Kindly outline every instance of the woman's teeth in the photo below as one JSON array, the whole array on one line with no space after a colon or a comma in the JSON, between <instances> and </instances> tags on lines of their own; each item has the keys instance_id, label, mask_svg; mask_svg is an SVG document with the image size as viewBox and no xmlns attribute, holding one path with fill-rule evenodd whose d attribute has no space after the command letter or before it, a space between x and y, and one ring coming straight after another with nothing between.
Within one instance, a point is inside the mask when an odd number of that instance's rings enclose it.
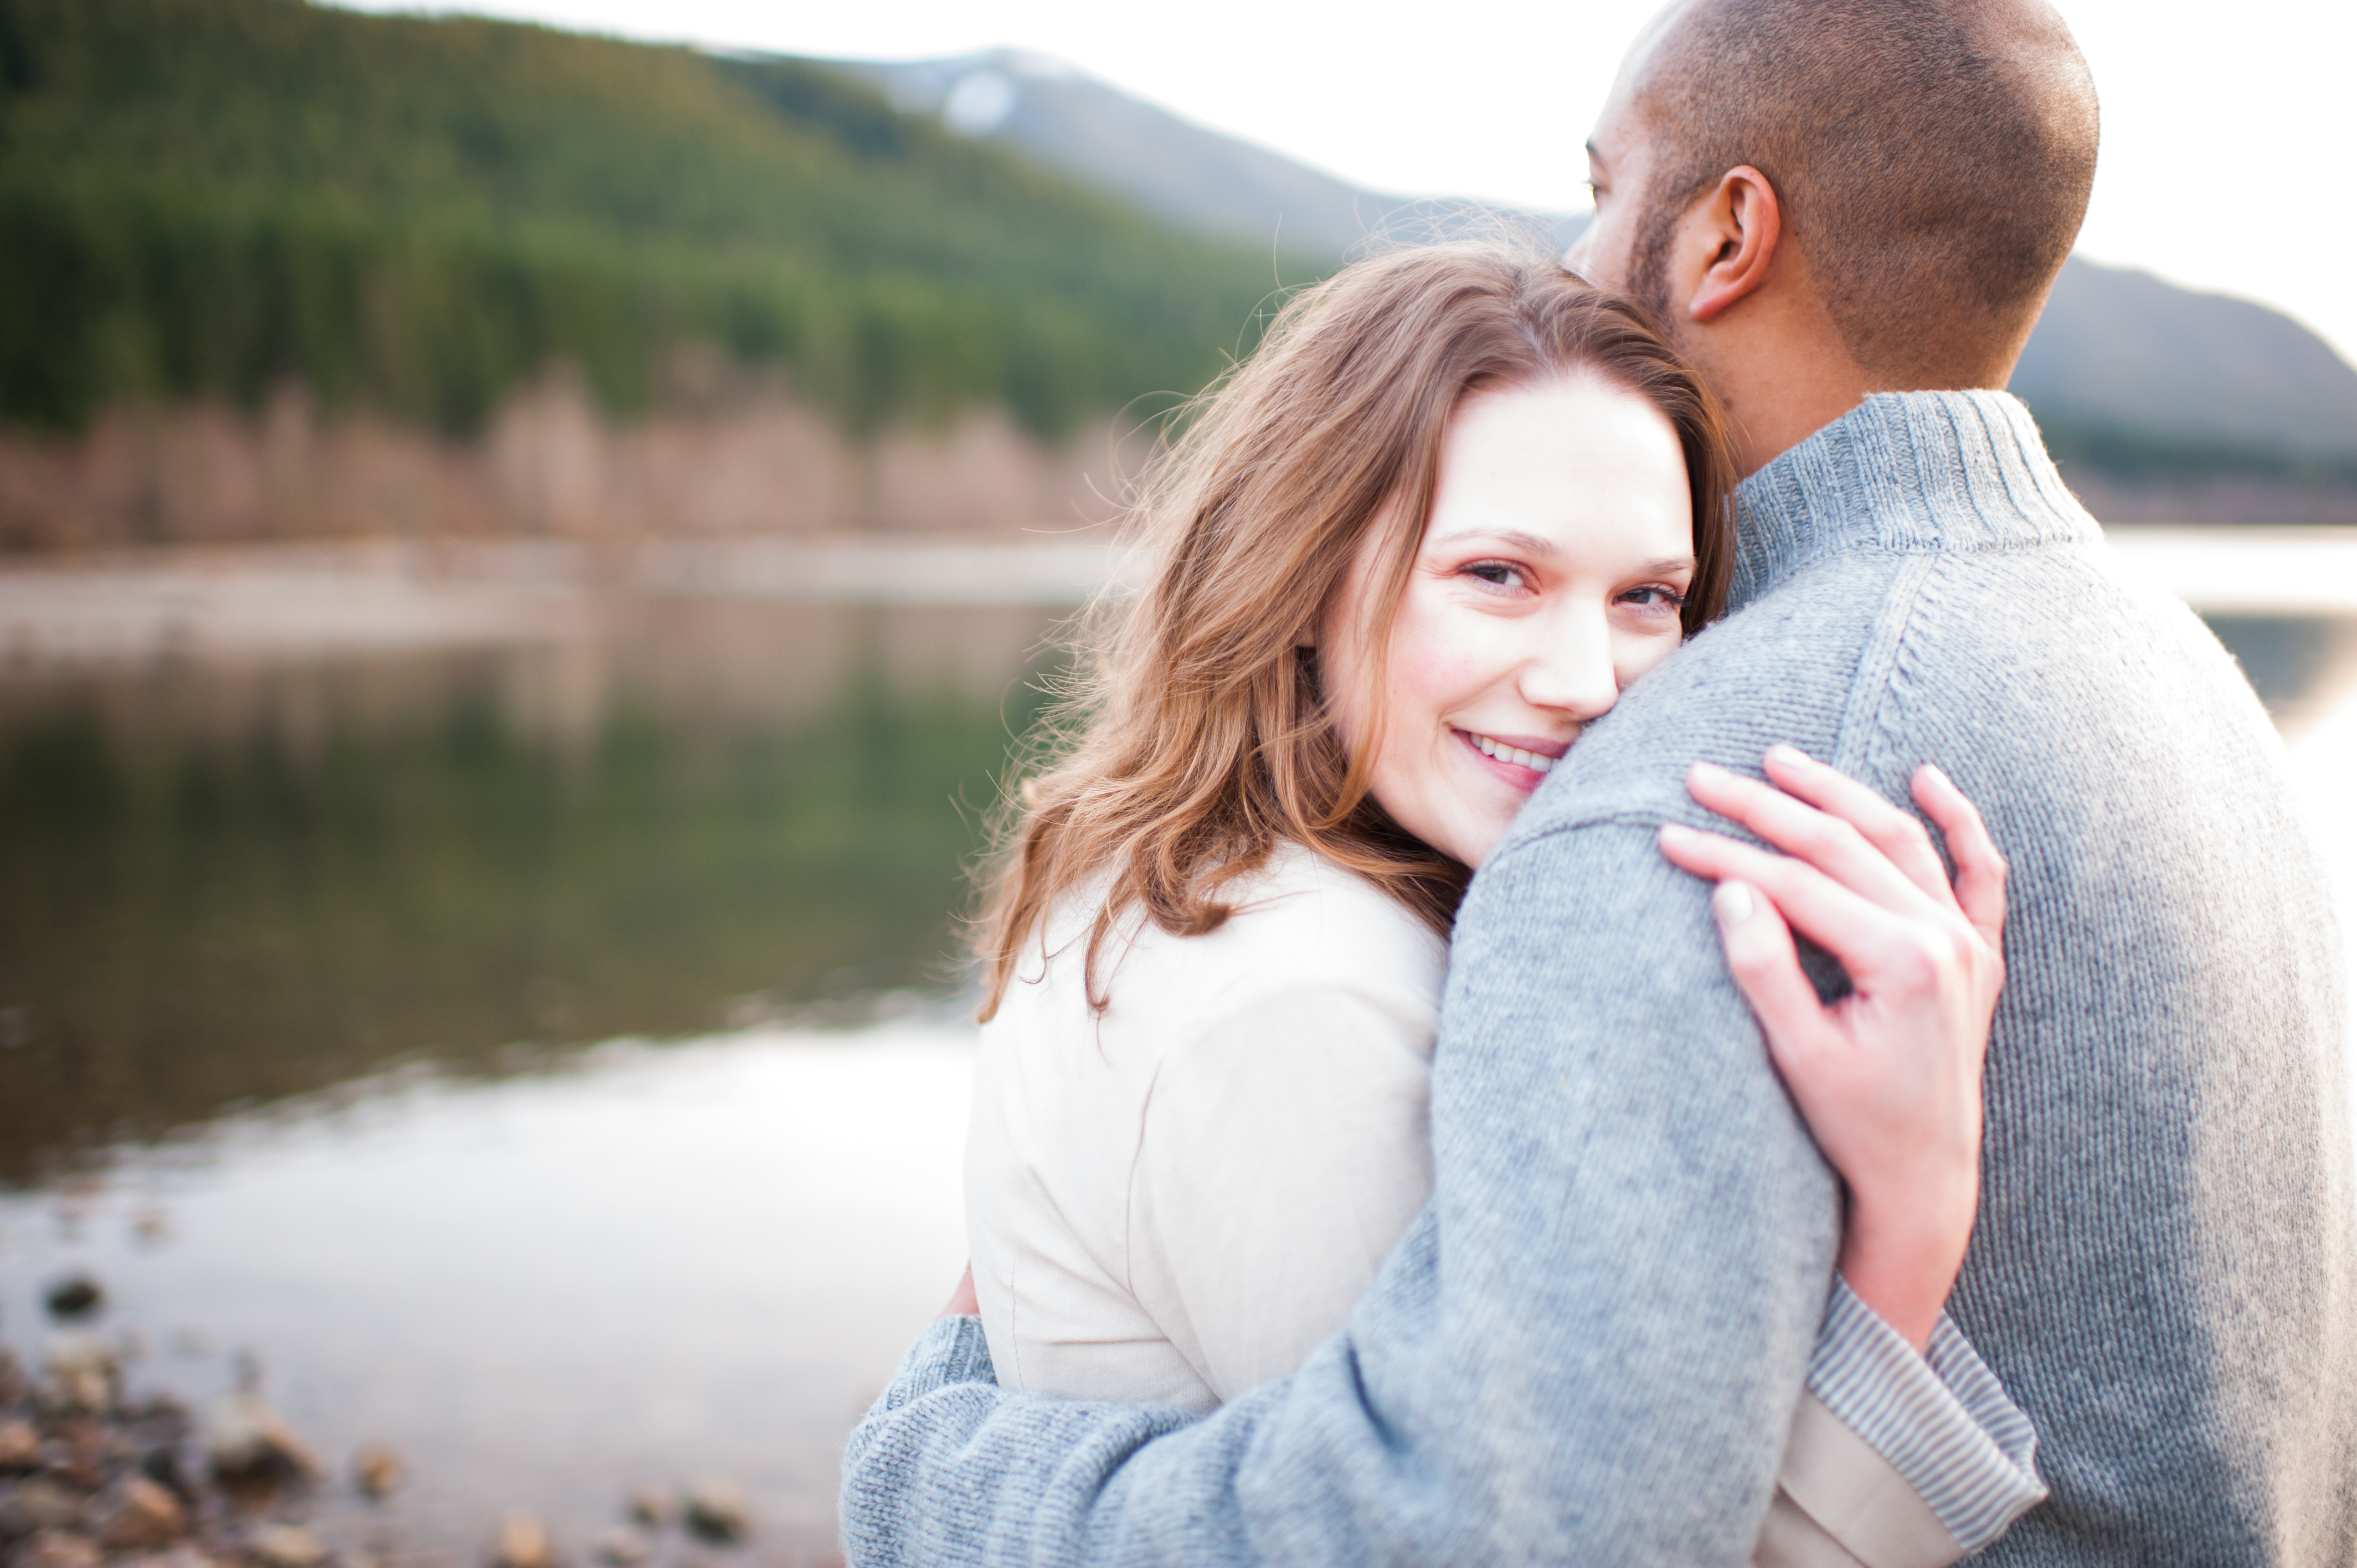
<instances>
[{"instance_id":1,"label":"woman's teeth","mask_svg":"<svg viewBox=\"0 0 2357 1568\"><path fill-rule=\"evenodd\" d=\"M1557 759L1497 742L1490 737L1467 732L1473 745L1485 755L1527 768L1543 774L1550 770Z\"/></svg>"}]
</instances>

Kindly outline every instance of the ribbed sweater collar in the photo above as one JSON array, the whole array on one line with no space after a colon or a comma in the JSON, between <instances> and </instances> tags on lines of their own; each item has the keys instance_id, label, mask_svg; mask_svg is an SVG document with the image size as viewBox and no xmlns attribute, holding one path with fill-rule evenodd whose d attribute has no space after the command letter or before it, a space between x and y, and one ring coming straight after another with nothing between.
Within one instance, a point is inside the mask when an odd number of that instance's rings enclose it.
<instances>
[{"instance_id":1,"label":"ribbed sweater collar","mask_svg":"<svg viewBox=\"0 0 2357 1568\"><path fill-rule=\"evenodd\" d=\"M1738 492L1738 545L1729 607L1738 607L1809 563L1843 551L1998 550L2101 537L2097 526L2065 488L2025 406L2004 392L1973 391L1878 393L1773 460L1743 483Z\"/></svg>"}]
</instances>

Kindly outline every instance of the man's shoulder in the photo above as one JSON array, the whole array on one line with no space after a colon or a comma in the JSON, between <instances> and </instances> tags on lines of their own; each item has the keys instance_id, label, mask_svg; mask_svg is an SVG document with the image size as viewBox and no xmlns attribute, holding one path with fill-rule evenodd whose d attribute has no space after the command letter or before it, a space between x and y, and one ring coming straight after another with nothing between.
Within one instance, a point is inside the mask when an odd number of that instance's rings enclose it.
<instances>
[{"instance_id":1,"label":"man's shoulder","mask_svg":"<svg viewBox=\"0 0 2357 1568\"><path fill-rule=\"evenodd\" d=\"M1842 720L1863 649L1882 623L1904 562L1900 557L1859 552L1816 562L1780 586L1704 629L1669 659L1625 690L1613 710L1587 727L1511 831L1508 845L1549 832L1618 820L1654 822L1683 811L1685 770L1699 759L1755 772L1765 747L1781 740L1823 757Z\"/></svg>"},{"instance_id":2,"label":"man's shoulder","mask_svg":"<svg viewBox=\"0 0 2357 1568\"><path fill-rule=\"evenodd\" d=\"M1814 562L1707 629L1627 691L1614 711L1591 726L1516 825L1509 843L1566 829L1620 821L1705 820L1685 796L1684 773L1698 759L1756 774L1767 746L1787 743L1857 773L1945 758L1898 755L1914 733L1976 728L1998 753L2040 732L2097 729L2160 703L2194 702L2248 729L2256 707L2240 673L2182 602L2126 572L2100 542L2061 542L2001 551L1853 549Z\"/></svg>"}]
</instances>

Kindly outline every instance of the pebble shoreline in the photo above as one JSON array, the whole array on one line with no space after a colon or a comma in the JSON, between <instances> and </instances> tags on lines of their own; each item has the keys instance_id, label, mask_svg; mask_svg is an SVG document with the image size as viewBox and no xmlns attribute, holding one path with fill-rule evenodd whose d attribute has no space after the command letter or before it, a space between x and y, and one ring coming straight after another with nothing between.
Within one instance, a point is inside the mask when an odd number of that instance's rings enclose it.
<instances>
[{"instance_id":1,"label":"pebble shoreline","mask_svg":"<svg viewBox=\"0 0 2357 1568\"><path fill-rule=\"evenodd\" d=\"M307 1504L330 1486L345 1485L369 1501L381 1502L401 1488L405 1469L399 1455L382 1447L362 1448L339 1478L250 1385L195 1412L168 1393L126 1394L122 1357L106 1338L83 1325L103 1309L103 1287L83 1275L59 1282L45 1294L58 1325L31 1365L0 1343L0 1568L407 1568L410 1553L331 1551L306 1520ZM703 1546L732 1549L752 1538L755 1523L743 1490L726 1477L708 1477L683 1487L640 1487L630 1494L614 1524L576 1558L561 1551L543 1521L529 1512L513 1511L486 1530L481 1568L647 1568L665 1534L676 1530ZM841 1563L831 1555L808 1560L812 1568Z\"/></svg>"}]
</instances>

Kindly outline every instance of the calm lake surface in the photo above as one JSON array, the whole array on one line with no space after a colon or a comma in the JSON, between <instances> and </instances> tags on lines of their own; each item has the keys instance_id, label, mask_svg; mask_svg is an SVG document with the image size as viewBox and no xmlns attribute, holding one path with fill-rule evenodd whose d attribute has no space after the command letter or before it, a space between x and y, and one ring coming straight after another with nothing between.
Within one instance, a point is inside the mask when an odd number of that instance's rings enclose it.
<instances>
[{"instance_id":1,"label":"calm lake surface","mask_svg":"<svg viewBox=\"0 0 2357 1568\"><path fill-rule=\"evenodd\" d=\"M952 912L1011 743L1035 713L1055 606L800 602L782 595L574 591L534 579L438 621L369 589L277 637L226 567L114 615L103 595L65 618L66 580L37 584L15 634L0 593L0 1342L37 1351L47 1283L86 1269L109 1288L103 1332L129 1337L135 1383L200 1401L231 1386L241 1363L335 1469L308 1510L339 1550L394 1560L474 1563L505 1509L537 1510L576 1562L636 1486L727 1474L752 1495L759 1530L738 1558L785 1565L828 1551L840 1440L963 1264L958 1186L971 1036L953 996ZM2357 616L2249 612L2212 618L2279 719L2336 862L2357 888ZM351 1453L374 1442L400 1451L412 1478L388 1504L362 1505L341 1479ZM699 1556L670 1536L655 1568Z\"/></svg>"}]
</instances>

